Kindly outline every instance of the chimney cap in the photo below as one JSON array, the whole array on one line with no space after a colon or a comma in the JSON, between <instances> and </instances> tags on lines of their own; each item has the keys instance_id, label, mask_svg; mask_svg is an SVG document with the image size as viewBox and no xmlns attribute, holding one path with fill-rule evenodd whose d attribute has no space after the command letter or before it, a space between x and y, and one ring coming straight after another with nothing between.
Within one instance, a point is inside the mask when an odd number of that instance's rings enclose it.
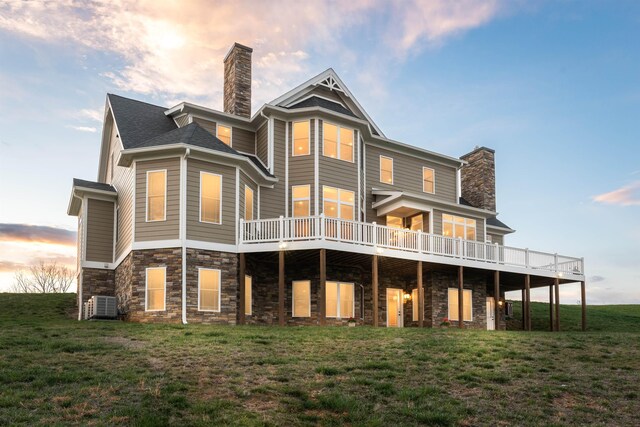
<instances>
[{"instance_id":1,"label":"chimney cap","mask_svg":"<svg viewBox=\"0 0 640 427\"><path fill-rule=\"evenodd\" d=\"M475 146L475 148L470 152L459 157L462 159L464 159L475 153L479 151L486 151L495 154L495 150L484 146Z\"/></svg>"},{"instance_id":2,"label":"chimney cap","mask_svg":"<svg viewBox=\"0 0 640 427\"><path fill-rule=\"evenodd\" d=\"M226 62L229 56L236 48L242 50L244 50L250 53L254 52L253 51L253 48L243 45L237 42L234 42L234 43L230 48L224 58L223 62Z\"/></svg>"}]
</instances>

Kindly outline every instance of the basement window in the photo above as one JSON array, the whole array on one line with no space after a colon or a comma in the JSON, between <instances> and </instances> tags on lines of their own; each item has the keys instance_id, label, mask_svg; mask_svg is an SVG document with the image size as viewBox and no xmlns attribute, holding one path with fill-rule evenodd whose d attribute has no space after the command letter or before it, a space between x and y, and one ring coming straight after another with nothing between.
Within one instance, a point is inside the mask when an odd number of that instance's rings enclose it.
<instances>
[{"instance_id":1,"label":"basement window","mask_svg":"<svg viewBox=\"0 0 640 427\"><path fill-rule=\"evenodd\" d=\"M354 289L354 283L343 283L326 281L326 317L332 318L345 319L354 317L355 306Z\"/></svg>"},{"instance_id":2,"label":"basement window","mask_svg":"<svg viewBox=\"0 0 640 427\"><path fill-rule=\"evenodd\" d=\"M310 122L308 121L293 122L293 147L292 156L310 155Z\"/></svg>"},{"instance_id":3,"label":"basement window","mask_svg":"<svg viewBox=\"0 0 640 427\"><path fill-rule=\"evenodd\" d=\"M245 278L245 315L252 315L252 276L246 275Z\"/></svg>"},{"instance_id":4,"label":"basement window","mask_svg":"<svg viewBox=\"0 0 640 427\"><path fill-rule=\"evenodd\" d=\"M221 290L220 291L221 279L221 270L204 268L198 268L198 311L208 311L219 312L220 308Z\"/></svg>"},{"instance_id":5,"label":"basement window","mask_svg":"<svg viewBox=\"0 0 640 427\"><path fill-rule=\"evenodd\" d=\"M231 146L232 144L232 129L231 127L218 124L216 130L217 134L217 138L221 140L225 145Z\"/></svg>"},{"instance_id":6,"label":"basement window","mask_svg":"<svg viewBox=\"0 0 640 427\"><path fill-rule=\"evenodd\" d=\"M292 281L292 317L310 317L310 281L307 280L303 281Z\"/></svg>"},{"instance_id":7,"label":"basement window","mask_svg":"<svg viewBox=\"0 0 640 427\"><path fill-rule=\"evenodd\" d=\"M151 268L147 268L146 270L145 291L146 311L164 311L166 308L166 267L155 267Z\"/></svg>"},{"instance_id":8,"label":"basement window","mask_svg":"<svg viewBox=\"0 0 640 427\"><path fill-rule=\"evenodd\" d=\"M459 314L458 299L458 289L454 288L448 288L448 319L451 321L458 321L459 319L458 312ZM472 290L464 289L463 292L463 321L472 321Z\"/></svg>"}]
</instances>

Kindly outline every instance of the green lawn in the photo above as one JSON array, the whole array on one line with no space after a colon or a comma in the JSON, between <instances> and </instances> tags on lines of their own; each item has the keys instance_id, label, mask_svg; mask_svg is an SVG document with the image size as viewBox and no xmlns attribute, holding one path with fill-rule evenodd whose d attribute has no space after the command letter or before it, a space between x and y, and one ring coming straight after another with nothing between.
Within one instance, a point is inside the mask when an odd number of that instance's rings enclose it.
<instances>
[{"instance_id":1,"label":"green lawn","mask_svg":"<svg viewBox=\"0 0 640 427\"><path fill-rule=\"evenodd\" d=\"M417 329L287 327L236 327L128 324L117 322L77 322L68 317L75 295L0 295L0 424L197 425L225 424L240 425L581 425L638 425L640 393L640 307L592 308L591 326L604 332L529 333ZM547 312L535 307L533 317L542 321ZM564 316L571 308L562 306Z\"/></svg>"}]
</instances>

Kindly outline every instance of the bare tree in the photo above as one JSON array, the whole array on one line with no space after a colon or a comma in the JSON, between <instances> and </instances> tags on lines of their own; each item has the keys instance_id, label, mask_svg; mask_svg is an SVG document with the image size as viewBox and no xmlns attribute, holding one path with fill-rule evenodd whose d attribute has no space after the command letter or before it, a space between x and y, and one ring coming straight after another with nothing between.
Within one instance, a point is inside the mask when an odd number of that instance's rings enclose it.
<instances>
[{"instance_id":1,"label":"bare tree","mask_svg":"<svg viewBox=\"0 0 640 427\"><path fill-rule=\"evenodd\" d=\"M64 266L60 266L55 263L47 263L42 261L29 267L27 271L24 270L16 272L15 279L12 289L13 292L22 293L62 293L67 292L73 283L74 279L74 273L68 268Z\"/></svg>"}]
</instances>

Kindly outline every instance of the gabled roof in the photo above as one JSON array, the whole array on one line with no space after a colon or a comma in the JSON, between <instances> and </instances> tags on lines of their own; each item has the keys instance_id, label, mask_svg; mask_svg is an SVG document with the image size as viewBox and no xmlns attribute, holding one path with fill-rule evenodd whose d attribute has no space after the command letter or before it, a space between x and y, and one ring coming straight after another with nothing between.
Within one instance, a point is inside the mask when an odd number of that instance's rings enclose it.
<instances>
[{"instance_id":1,"label":"gabled roof","mask_svg":"<svg viewBox=\"0 0 640 427\"><path fill-rule=\"evenodd\" d=\"M167 108L127 98L112 94L108 94L107 97L116 122L122 144L125 149L136 146L149 139L164 134L177 128L173 119L164 115Z\"/></svg>"},{"instance_id":2,"label":"gabled roof","mask_svg":"<svg viewBox=\"0 0 640 427\"><path fill-rule=\"evenodd\" d=\"M67 215L77 216L80 214L80 210L82 206L82 199L87 196L116 201L118 195L117 190L109 184L85 180L74 178L72 189L67 211Z\"/></svg>"},{"instance_id":3,"label":"gabled roof","mask_svg":"<svg viewBox=\"0 0 640 427\"><path fill-rule=\"evenodd\" d=\"M312 96L306 99L285 108L288 109L296 109L310 107L320 107L357 118L357 117L352 111L340 104L326 99L315 96Z\"/></svg>"},{"instance_id":4,"label":"gabled roof","mask_svg":"<svg viewBox=\"0 0 640 427\"><path fill-rule=\"evenodd\" d=\"M486 222L487 226L505 229L506 230L511 230L511 232L516 231L495 217L491 217L486 219Z\"/></svg>"},{"instance_id":5,"label":"gabled roof","mask_svg":"<svg viewBox=\"0 0 640 427\"><path fill-rule=\"evenodd\" d=\"M237 151L228 146L208 131L202 128L198 123L194 122L183 127L178 128L146 140L128 148L135 148L159 146L180 143L229 153L237 155Z\"/></svg>"},{"instance_id":6,"label":"gabled roof","mask_svg":"<svg viewBox=\"0 0 640 427\"><path fill-rule=\"evenodd\" d=\"M74 178L73 181L73 187L84 188L94 190L117 193L117 190L112 186L108 184Z\"/></svg>"}]
</instances>

